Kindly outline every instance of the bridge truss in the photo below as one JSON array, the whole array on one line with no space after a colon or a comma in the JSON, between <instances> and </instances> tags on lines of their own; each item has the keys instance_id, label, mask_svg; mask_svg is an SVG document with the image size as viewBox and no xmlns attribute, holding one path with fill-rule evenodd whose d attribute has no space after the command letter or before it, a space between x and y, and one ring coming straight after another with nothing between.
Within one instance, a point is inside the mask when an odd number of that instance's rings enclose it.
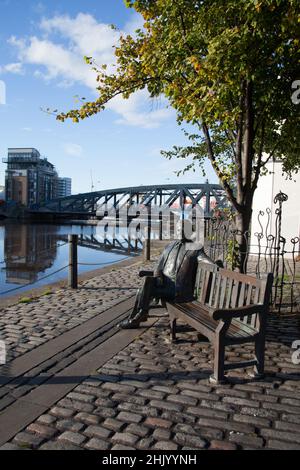
<instances>
[{"instance_id":1,"label":"bridge truss","mask_svg":"<svg viewBox=\"0 0 300 470\"><path fill-rule=\"evenodd\" d=\"M175 205L178 208L184 209L185 204L190 204L193 208L200 204L204 210L205 216L209 217L211 214L211 203L214 199L218 208L229 207L226 195L221 186L216 184L209 184L209 182L201 184L182 184L152 185L103 190L94 192L80 194L52 200L40 205L34 205L30 207L30 213L42 213L80 216L83 215L96 216L96 212L100 210L104 207L112 207L118 209L135 204L140 204L145 206L154 205L165 205L171 207Z\"/></svg>"}]
</instances>

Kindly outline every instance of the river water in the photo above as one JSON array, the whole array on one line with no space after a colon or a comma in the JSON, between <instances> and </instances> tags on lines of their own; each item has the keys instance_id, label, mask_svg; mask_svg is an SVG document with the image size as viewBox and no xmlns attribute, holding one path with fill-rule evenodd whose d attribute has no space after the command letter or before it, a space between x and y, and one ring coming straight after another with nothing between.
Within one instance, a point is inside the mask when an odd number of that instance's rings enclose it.
<instances>
[{"instance_id":1,"label":"river water","mask_svg":"<svg viewBox=\"0 0 300 470\"><path fill-rule=\"evenodd\" d=\"M79 238L78 255L78 271L81 273L107 266L135 255L139 254L142 246L140 241L128 241L127 228L122 228L105 231L104 226L80 225L72 225L21 223L6 222L0 221L0 306L1 298L20 293L21 294L28 289L42 286L59 280L66 279L68 275L69 251L67 240L69 234L78 234Z\"/></svg>"}]
</instances>

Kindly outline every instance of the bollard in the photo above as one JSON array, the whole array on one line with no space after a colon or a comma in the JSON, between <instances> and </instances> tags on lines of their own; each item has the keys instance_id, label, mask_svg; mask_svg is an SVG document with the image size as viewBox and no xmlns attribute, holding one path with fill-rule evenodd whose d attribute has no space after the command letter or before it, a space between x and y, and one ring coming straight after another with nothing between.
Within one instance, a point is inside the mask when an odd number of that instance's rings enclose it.
<instances>
[{"instance_id":1,"label":"bollard","mask_svg":"<svg viewBox=\"0 0 300 470\"><path fill-rule=\"evenodd\" d=\"M72 289L77 289L78 285L78 256L77 252L78 242L78 235L75 235L71 234L73 235L68 235L69 247L69 270L68 283L69 287L74 288Z\"/></svg>"}]
</instances>

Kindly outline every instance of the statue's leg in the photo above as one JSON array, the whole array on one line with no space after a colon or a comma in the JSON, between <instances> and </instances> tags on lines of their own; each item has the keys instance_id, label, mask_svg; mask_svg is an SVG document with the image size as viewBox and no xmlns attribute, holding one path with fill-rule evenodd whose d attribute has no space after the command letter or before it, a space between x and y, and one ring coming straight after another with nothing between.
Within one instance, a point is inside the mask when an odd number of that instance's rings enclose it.
<instances>
[{"instance_id":1,"label":"statue's leg","mask_svg":"<svg viewBox=\"0 0 300 470\"><path fill-rule=\"evenodd\" d=\"M150 303L154 293L155 287L155 282L156 278L148 276L144 278L144 283L143 287L138 290L136 298L134 307L131 313L128 318L122 321L119 325L119 327L126 329L139 327L140 322L147 320L149 308Z\"/></svg>"}]
</instances>

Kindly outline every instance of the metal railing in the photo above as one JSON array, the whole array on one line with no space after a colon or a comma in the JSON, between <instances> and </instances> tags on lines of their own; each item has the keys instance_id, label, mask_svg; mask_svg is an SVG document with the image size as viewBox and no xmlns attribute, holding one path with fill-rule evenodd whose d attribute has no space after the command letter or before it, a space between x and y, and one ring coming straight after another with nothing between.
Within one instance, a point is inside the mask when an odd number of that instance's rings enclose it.
<instances>
[{"instance_id":1,"label":"metal railing","mask_svg":"<svg viewBox=\"0 0 300 470\"><path fill-rule=\"evenodd\" d=\"M245 261L244 268L247 273L255 275L260 278L268 272L273 272L274 280L271 299L272 309L276 311L300 311L300 261L300 244L299 235L287 240L282 235L282 214L283 204L287 199L287 195L280 193L274 198L274 203L279 206L275 209L275 218L273 226L274 233L271 233L271 219L272 211L268 208L264 211L259 211L258 218L259 232L242 234L235 229L233 219L223 214L206 220L205 225L205 248L208 255L215 260L220 259L228 269L235 269L237 262L237 239L242 235L245 239L247 248L245 254ZM267 220L262 220L265 215ZM290 248L286 249L288 243Z\"/></svg>"}]
</instances>

